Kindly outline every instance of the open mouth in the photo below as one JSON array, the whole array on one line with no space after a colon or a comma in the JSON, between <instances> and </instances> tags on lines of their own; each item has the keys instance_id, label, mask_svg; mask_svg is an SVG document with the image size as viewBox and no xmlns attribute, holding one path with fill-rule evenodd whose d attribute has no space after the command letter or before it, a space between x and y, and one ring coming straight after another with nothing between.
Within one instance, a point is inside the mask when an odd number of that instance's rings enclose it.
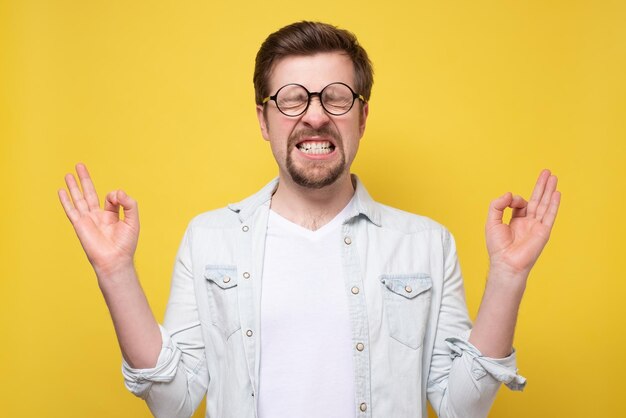
<instances>
[{"instance_id":1,"label":"open mouth","mask_svg":"<svg viewBox=\"0 0 626 418\"><path fill-rule=\"evenodd\" d=\"M335 147L330 141L303 141L295 146L302 152L306 154L314 155L318 155L329 154L334 151Z\"/></svg>"}]
</instances>

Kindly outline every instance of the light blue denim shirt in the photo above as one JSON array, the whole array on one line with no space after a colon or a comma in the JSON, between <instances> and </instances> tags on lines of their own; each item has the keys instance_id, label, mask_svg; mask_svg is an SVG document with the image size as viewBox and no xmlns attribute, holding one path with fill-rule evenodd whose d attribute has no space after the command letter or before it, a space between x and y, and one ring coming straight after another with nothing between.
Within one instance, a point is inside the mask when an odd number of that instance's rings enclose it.
<instances>
[{"instance_id":1,"label":"light blue denim shirt","mask_svg":"<svg viewBox=\"0 0 626 418\"><path fill-rule=\"evenodd\" d=\"M356 417L426 417L427 398L440 417L485 417L502 382L512 389L522 390L526 380L517 374L514 353L503 359L486 358L467 341L471 327L464 296L463 284L453 238L445 228L429 219L382 205L373 200L355 176L356 187L353 210L342 226L342 261L352 329ZM260 308L265 240L271 197L277 186L276 178L257 193L239 203L198 216L189 224L176 259L169 301L162 328L163 347L154 369L133 369L125 362L122 367L126 388L146 401L153 414L158 417L190 417L206 394L206 417L256 418L256 395L259 385L260 343ZM315 408L316 400L311 398L310 408Z\"/></svg>"}]
</instances>

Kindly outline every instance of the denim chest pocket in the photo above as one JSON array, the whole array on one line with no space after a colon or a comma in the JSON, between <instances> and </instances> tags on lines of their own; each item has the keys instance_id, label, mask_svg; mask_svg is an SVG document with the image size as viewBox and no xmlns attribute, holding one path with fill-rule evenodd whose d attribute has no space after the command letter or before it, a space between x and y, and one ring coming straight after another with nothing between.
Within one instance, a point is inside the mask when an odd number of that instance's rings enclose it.
<instances>
[{"instance_id":1,"label":"denim chest pocket","mask_svg":"<svg viewBox=\"0 0 626 418\"><path fill-rule=\"evenodd\" d=\"M389 330L390 336L405 345L413 349L417 349L422 346L430 307L431 297L432 280L428 274L418 273L414 274L395 274L381 275L380 280L383 285L383 304Z\"/></svg>"},{"instance_id":2,"label":"denim chest pocket","mask_svg":"<svg viewBox=\"0 0 626 418\"><path fill-rule=\"evenodd\" d=\"M210 322L222 331L227 340L235 331L241 328L238 309L238 295L237 270L235 266L221 266L207 265L205 271L205 276L207 287L210 316Z\"/></svg>"}]
</instances>

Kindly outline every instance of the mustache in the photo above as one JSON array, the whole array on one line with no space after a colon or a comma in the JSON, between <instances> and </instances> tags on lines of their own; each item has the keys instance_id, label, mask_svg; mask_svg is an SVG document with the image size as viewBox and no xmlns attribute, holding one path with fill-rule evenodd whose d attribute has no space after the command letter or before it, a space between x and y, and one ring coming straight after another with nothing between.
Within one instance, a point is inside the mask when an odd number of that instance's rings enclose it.
<instances>
[{"instance_id":1,"label":"mustache","mask_svg":"<svg viewBox=\"0 0 626 418\"><path fill-rule=\"evenodd\" d=\"M338 133L329 126L325 125L317 129L309 128L304 128L292 133L289 137L288 146L291 147L302 141L302 138L307 137L317 136L324 137L329 137L333 139L336 145L341 145L341 138Z\"/></svg>"}]
</instances>

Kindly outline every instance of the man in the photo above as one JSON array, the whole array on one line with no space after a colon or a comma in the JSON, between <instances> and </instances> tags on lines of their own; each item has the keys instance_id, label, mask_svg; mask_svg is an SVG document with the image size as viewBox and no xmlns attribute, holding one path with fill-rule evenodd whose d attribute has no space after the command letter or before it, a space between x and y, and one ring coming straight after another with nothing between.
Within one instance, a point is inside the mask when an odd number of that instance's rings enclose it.
<instances>
[{"instance_id":1,"label":"man","mask_svg":"<svg viewBox=\"0 0 626 418\"><path fill-rule=\"evenodd\" d=\"M426 398L441 417L486 417L501 381L514 390L523 388L526 379L516 374L513 332L527 277L548 239L560 203L555 178L545 169L540 175L529 202L508 193L492 201L485 230L491 263L485 294L473 329L468 318L454 242L450 234L436 222L373 202L358 179L349 173L367 122L373 70L365 52L350 33L325 24L300 21L269 36L258 52L254 77L258 117L262 135L270 144L279 169L279 177L253 196L222 209L200 215L190 223L177 256L168 307L162 328L155 321L135 273L133 262L139 227L136 203L121 190L107 194L103 211L85 165L76 165L83 193L72 175L65 176L70 195L60 189L59 198L93 266L112 317L124 359L123 371L128 389L146 400L155 417L190 416L206 394L209 417L401 417L426 416ZM513 208L511 224L502 223L503 210Z\"/></svg>"}]
</instances>

